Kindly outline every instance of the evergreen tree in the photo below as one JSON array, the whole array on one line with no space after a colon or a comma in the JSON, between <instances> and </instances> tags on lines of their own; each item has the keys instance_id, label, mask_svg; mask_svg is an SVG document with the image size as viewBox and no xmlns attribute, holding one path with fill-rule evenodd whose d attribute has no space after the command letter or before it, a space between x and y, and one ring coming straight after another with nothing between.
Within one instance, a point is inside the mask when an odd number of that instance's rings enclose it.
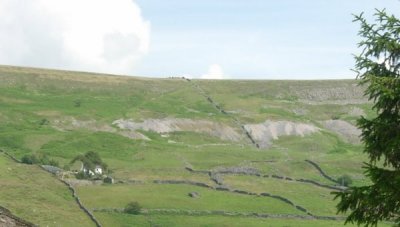
<instances>
[{"instance_id":1,"label":"evergreen tree","mask_svg":"<svg viewBox=\"0 0 400 227\"><path fill-rule=\"evenodd\" d=\"M376 226L379 221L390 220L400 226L400 117L399 113L400 107L400 83L399 79L400 37L400 21L394 15L388 15L385 10L378 10L375 14L376 22L372 24L368 23L363 14L356 16L354 21L361 23L359 34L363 39L359 44L362 49L362 53L355 57L356 62L355 67L360 83L366 87L365 95L374 102L373 108L376 112L376 117L369 119L362 117L358 120L358 126L362 131L361 138L365 146L364 151L369 157L369 162L364 164L365 174L371 181L371 185L350 188L342 192L334 192L340 200L337 206L339 213L350 212L345 222L361 224L368 226Z\"/></svg>"}]
</instances>

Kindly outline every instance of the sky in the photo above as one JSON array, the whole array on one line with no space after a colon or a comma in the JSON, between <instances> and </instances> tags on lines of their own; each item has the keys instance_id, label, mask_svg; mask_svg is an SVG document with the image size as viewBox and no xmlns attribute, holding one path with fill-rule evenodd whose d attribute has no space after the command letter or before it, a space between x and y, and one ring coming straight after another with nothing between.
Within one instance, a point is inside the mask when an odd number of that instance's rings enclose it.
<instances>
[{"instance_id":1,"label":"sky","mask_svg":"<svg viewBox=\"0 0 400 227\"><path fill-rule=\"evenodd\" d=\"M0 64L51 68L153 77L185 76L193 78L216 79L334 79L355 78L351 69L355 63L352 54L360 53L356 46L360 39L357 34L360 25L352 22L353 15L363 12L372 23L375 8L381 9L386 8L389 13L400 13L400 1L396 0L273 0L112 0L0 0Z\"/></svg>"}]
</instances>

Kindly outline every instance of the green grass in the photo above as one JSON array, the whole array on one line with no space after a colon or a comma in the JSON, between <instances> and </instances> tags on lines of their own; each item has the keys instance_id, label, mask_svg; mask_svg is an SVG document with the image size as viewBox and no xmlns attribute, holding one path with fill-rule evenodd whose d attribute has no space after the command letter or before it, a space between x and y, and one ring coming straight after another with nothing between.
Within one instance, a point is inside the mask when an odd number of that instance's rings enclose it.
<instances>
[{"instance_id":1,"label":"green grass","mask_svg":"<svg viewBox=\"0 0 400 227\"><path fill-rule=\"evenodd\" d=\"M336 216L336 202L332 200L334 196L330 194L333 190L314 186L314 185L291 181L284 181L272 178L259 178L247 176L224 176L224 182L233 188L251 191L259 193L265 192L282 196L292 201L292 202L305 208L315 215L332 216Z\"/></svg>"},{"instance_id":2,"label":"green grass","mask_svg":"<svg viewBox=\"0 0 400 227\"><path fill-rule=\"evenodd\" d=\"M201 210L224 210L247 212L286 213L295 214L299 212L292 207L271 198L249 196L217 191L186 185L153 185L152 180L189 180L215 185L206 174L193 174L184 169L187 165L197 170L215 170L222 167L249 167L258 169L261 174L272 174L294 178L305 178L328 184L333 184L321 176L316 169L303 160L308 159L315 161L332 177L337 178L346 173L352 178L355 185L364 185L370 182L363 176L362 163L367 158L362 152L362 145L348 144L333 132L322 128L321 121L337 118L354 124L357 118L348 112L354 107L362 109L368 118L374 116L370 103L364 103L357 95L353 80L323 81L196 81L212 98L231 115L226 115L219 112L187 81L175 79L154 79L93 74L89 73L0 66L0 148L6 150L18 158L30 153L45 154L59 162L61 167L68 164L76 155L95 150L108 165L117 180L142 180L144 185L87 186L78 188L78 194L89 207L123 207L129 200L137 200L146 208L159 208ZM92 224L77 209L67 189L52 177L33 166L16 165L3 160L1 179L8 184L0 184L1 204L30 221L44 225L77 222L83 226ZM141 131L150 141L136 140L121 136L111 123L118 119L131 119L138 122L151 118L183 118L216 122L229 126L241 133L240 127L235 124L232 117L239 119L242 124L259 123L269 120L285 120L313 124L321 128L320 132L303 137L293 136L281 136L269 149L257 149L245 139L238 141L223 140L205 133L197 133L192 131L170 132L166 138L154 132ZM302 220L264 219L235 217L205 216L200 217L165 215L132 216L121 214L95 212L104 226L147 226L152 224L163 226L339 226L341 222ZM309 184L293 183L255 177L230 175L223 177L228 185L257 192L267 192L285 196L316 214L335 215L335 203L328 191ZM75 127L70 124L71 119L94 122L95 127ZM201 199L193 200L186 195L191 191L200 191ZM340 103L347 100L361 101L357 104ZM54 210L54 215L45 213L46 209ZM28 197L26 191L32 192L36 197ZM26 174L33 172L32 179ZM47 189L42 185L51 185Z\"/></svg>"},{"instance_id":3,"label":"green grass","mask_svg":"<svg viewBox=\"0 0 400 227\"><path fill-rule=\"evenodd\" d=\"M249 227L287 227L291 226L296 227L300 227L319 226L323 227L344 226L342 221L305 220L293 219L280 219L270 218L266 219L262 218L242 217L232 217L210 216L188 216L172 215L168 216L166 215L132 215L116 213L95 212L96 215L104 225L111 226L119 226L123 227L134 226L140 226L149 227L153 226L174 227L187 227L185 226L204 227L218 226L229 227L240 227L244 226ZM345 226L352 226L354 225L348 224Z\"/></svg>"},{"instance_id":4,"label":"green grass","mask_svg":"<svg viewBox=\"0 0 400 227\"><path fill-rule=\"evenodd\" d=\"M48 173L36 166L17 164L11 160L2 153L0 153L0 177L1 181L0 186L0 205L9 209L14 214L35 224L43 226L74 226L77 222L84 226L95 226L88 217L78 206L67 187Z\"/></svg>"},{"instance_id":5,"label":"green grass","mask_svg":"<svg viewBox=\"0 0 400 227\"><path fill-rule=\"evenodd\" d=\"M282 214L303 214L289 205L274 199L266 197L249 196L227 192L219 191L188 185L168 185L146 184L144 185L124 185L102 186L86 186L78 187L77 190L83 201L89 208L123 208L129 201L138 201L144 208L151 209L161 208L170 209L207 210L217 210L243 212L250 212ZM200 198L194 199L188 196L189 193L194 191L200 193Z\"/></svg>"},{"instance_id":6,"label":"green grass","mask_svg":"<svg viewBox=\"0 0 400 227\"><path fill-rule=\"evenodd\" d=\"M207 93L214 97L215 101L222 103L226 110L237 111L236 116L244 122L263 122L267 118L277 120L281 119L290 120L328 120L335 116L348 117L348 107L356 105L339 105L331 102L342 100L341 96L337 96L335 93L326 96L326 100L315 104L313 100L307 101L310 97L316 100L320 98L319 93L324 92L329 92L329 90L337 88L341 89L337 93L342 94L347 92L348 99L359 99L362 94L361 89L357 90L353 85L357 82L353 80L302 81L245 81L231 81L227 80L223 81L195 81L200 84ZM296 115L295 110L302 110L307 114L303 115ZM369 110L370 104L365 104L363 109Z\"/></svg>"}]
</instances>

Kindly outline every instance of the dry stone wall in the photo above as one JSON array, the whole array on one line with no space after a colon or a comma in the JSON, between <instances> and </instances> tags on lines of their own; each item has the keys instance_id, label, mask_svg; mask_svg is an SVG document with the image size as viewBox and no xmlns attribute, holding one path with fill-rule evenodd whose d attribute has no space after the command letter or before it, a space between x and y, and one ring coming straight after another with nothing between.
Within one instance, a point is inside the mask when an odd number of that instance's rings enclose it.
<instances>
[{"instance_id":1,"label":"dry stone wall","mask_svg":"<svg viewBox=\"0 0 400 227\"><path fill-rule=\"evenodd\" d=\"M12 214L9 210L4 207L0 206L0 226L3 227L34 227L38 226L34 224L16 216Z\"/></svg>"}]
</instances>

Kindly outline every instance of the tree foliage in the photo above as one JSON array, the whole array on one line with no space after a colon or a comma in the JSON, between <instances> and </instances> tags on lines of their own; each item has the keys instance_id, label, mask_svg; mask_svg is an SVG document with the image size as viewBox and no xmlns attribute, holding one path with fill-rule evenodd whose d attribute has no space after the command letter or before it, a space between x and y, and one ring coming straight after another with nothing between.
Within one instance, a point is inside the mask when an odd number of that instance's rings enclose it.
<instances>
[{"instance_id":1,"label":"tree foliage","mask_svg":"<svg viewBox=\"0 0 400 227\"><path fill-rule=\"evenodd\" d=\"M137 202L131 202L129 203L128 203L124 209L124 211L125 213L137 215L140 214L141 210L141 207L139 203Z\"/></svg>"},{"instance_id":2,"label":"tree foliage","mask_svg":"<svg viewBox=\"0 0 400 227\"><path fill-rule=\"evenodd\" d=\"M52 159L51 159L45 154L38 154L40 155L35 154L31 154L29 155L25 155L21 158L21 162L25 164L31 164L29 165L36 164L45 165L49 165L58 167L59 165L59 164L56 160Z\"/></svg>"},{"instance_id":3,"label":"tree foliage","mask_svg":"<svg viewBox=\"0 0 400 227\"><path fill-rule=\"evenodd\" d=\"M361 138L365 145L364 152L369 156L369 162L364 164L365 174L371 181L370 185L358 187L351 187L346 191L334 193L340 200L337 206L339 213L351 211L345 222L375 226L381 221L387 220L394 221L398 226L400 222L400 116L399 112L400 102L399 60L400 56L400 21L394 15L388 15L385 10L377 10L375 14L376 20L374 24L369 24L363 14L356 16L354 21L361 24L359 35L363 38L359 45L362 49L361 55L355 57L355 70L362 85L366 86L365 95L374 102L373 108L376 112L376 117L369 119L361 117L357 124L362 131Z\"/></svg>"},{"instance_id":4,"label":"tree foliage","mask_svg":"<svg viewBox=\"0 0 400 227\"><path fill-rule=\"evenodd\" d=\"M90 152L86 152L84 155L79 155L74 158L70 163L71 164L75 163L77 161L81 161L83 164L84 168L90 170L94 172L96 165L98 165L102 167L104 171L107 170L107 164L103 162L99 154L93 151L88 151Z\"/></svg>"}]
</instances>

